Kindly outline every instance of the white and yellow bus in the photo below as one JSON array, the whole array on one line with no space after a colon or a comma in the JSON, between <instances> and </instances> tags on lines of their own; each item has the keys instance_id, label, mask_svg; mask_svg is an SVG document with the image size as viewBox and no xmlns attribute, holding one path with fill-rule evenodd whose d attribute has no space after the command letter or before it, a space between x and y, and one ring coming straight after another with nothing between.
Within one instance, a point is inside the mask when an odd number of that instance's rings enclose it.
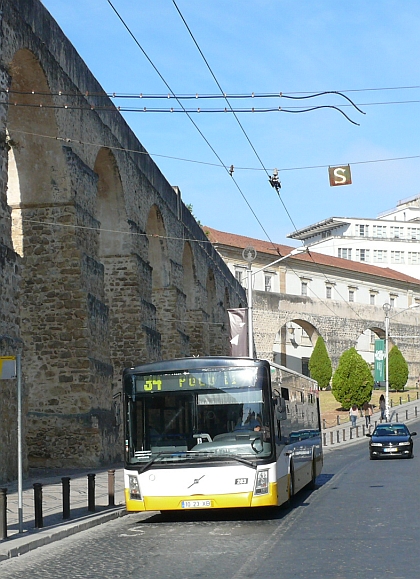
<instances>
[{"instance_id":1,"label":"white and yellow bus","mask_svg":"<svg viewBox=\"0 0 420 579\"><path fill-rule=\"evenodd\" d=\"M125 467L124 471L126 507L128 511L157 511L278 506L289 502L292 496L307 485L313 485L322 468L323 461L317 384L314 380L278 365L262 360L225 357L198 357L162 361L127 369L123 372L123 383L125 418Z\"/></svg>"}]
</instances>

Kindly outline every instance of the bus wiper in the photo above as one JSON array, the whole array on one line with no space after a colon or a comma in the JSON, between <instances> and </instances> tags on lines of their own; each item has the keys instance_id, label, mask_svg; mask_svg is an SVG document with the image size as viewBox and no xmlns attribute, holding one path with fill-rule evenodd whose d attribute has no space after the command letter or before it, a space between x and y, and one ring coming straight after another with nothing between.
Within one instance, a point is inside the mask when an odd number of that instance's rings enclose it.
<instances>
[{"instance_id":1,"label":"bus wiper","mask_svg":"<svg viewBox=\"0 0 420 579\"><path fill-rule=\"evenodd\" d=\"M147 470L162 456L179 456L179 454L185 454L185 452L178 452L178 453L171 451L161 451L150 459L139 471L139 474L141 474Z\"/></svg>"}]
</instances>

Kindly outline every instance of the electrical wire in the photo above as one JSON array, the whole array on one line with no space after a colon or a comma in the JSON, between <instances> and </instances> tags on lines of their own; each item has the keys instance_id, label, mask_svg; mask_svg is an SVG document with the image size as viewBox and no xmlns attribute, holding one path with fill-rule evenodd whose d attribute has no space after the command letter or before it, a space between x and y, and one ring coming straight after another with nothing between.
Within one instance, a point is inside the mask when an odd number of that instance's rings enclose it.
<instances>
[{"instance_id":1,"label":"electrical wire","mask_svg":"<svg viewBox=\"0 0 420 579\"><path fill-rule=\"evenodd\" d=\"M292 98L296 95L335 94L345 95L345 93L354 92L359 93L373 91L380 92L380 91L403 90L420 89L420 86L408 86L404 87L398 87L378 88L333 90L294 92L290 91L285 91L262 93L255 92L238 94L234 93L212 94L201 94L197 92L192 94L177 94L176 96L179 100L208 99L215 100L228 98L229 99L243 99ZM0 94L5 93L10 94L73 97L83 98L89 96L97 98L124 99L170 99L176 97L169 93L165 94L129 93L124 93L116 91L110 92L99 92L91 91L69 92L62 90L56 92L30 91L25 91L11 90L7 88L5 89L0 89ZM358 106L366 106L372 103L364 103ZM407 101L393 101L398 103ZM373 103L374 104L385 104L383 103ZM351 105L340 105L343 106L353 106Z\"/></svg>"},{"instance_id":2,"label":"electrical wire","mask_svg":"<svg viewBox=\"0 0 420 579\"><path fill-rule=\"evenodd\" d=\"M111 150L142 155L146 155L152 157L156 157L197 164L221 168L224 168L224 165L208 162L154 153L121 147L117 147L112 145L100 143L95 143L72 138L47 135L14 129L14 133L66 142L69 143L75 143L86 146L92 146L100 148L105 147ZM353 161L345 164L353 165L379 163L392 162L397 161L419 159L420 155L412 155L410 156L396 157L380 159L376 159L360 161ZM328 168L334 164L330 164L326 165L316 165L296 167L287 167L278 169L279 172L309 170ZM235 166L235 171L239 170L248 171L261 171L264 169L257 167L249 167ZM338 166L340 163L336 163Z\"/></svg>"},{"instance_id":3,"label":"electrical wire","mask_svg":"<svg viewBox=\"0 0 420 579\"><path fill-rule=\"evenodd\" d=\"M252 207L238 183L229 169L223 162L221 158L192 118L190 113L188 113L180 100L176 96L167 82L154 64L128 26L110 0L107 1L129 34L136 44L153 68L167 88L187 114L187 116L195 128L219 161L221 165L230 176L235 185L245 202L267 238L274 247L275 246L268 233Z\"/></svg>"}]
</instances>

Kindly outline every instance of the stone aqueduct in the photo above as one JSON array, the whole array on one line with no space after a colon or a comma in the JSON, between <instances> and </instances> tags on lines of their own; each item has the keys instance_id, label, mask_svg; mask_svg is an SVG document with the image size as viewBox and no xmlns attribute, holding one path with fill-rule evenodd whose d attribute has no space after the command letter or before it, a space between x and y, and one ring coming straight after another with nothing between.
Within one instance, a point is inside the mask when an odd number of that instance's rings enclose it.
<instances>
[{"instance_id":1,"label":"stone aqueduct","mask_svg":"<svg viewBox=\"0 0 420 579\"><path fill-rule=\"evenodd\" d=\"M0 293L1 327L0 356L22 353L25 453L31 466L104 464L121 456L122 443L119 410L122 367L163 358L187 355L230 353L226 308L245 305L244 292L179 197L179 189L170 186L117 111L100 111L105 99L93 95L104 92L43 6L36 0L2 0L1 6L0 67L1 178L0 189ZM16 476L16 381L1 380L0 480ZM62 107L64 93L67 104L78 107L72 110ZM108 99L105 106L114 108Z\"/></svg>"},{"instance_id":2,"label":"stone aqueduct","mask_svg":"<svg viewBox=\"0 0 420 579\"><path fill-rule=\"evenodd\" d=\"M105 100L94 95L104 92L39 0L0 0L0 142L1 146L0 207L0 356L22 353L25 466L94 466L118 459L121 454L120 379L122 367L167 357L229 353L227 309L246 305L246 295L181 200L179 190L170 186L117 111L101 111ZM340 354L368 327L383 336L383 312L378 308L377 317L371 320L372 308L360 308L360 317L342 302L342 316L333 315L321 304L307 298L261 294L255 296L255 340L258 356L272 359L274 336L290 320L298 321L313 339L319 334L325 338L335 367ZM16 477L16 380L0 380L0 482ZM408 359L416 360L415 347L407 340L404 353ZM406 313L397 320L402 333L411 327ZM67 102L77 108L70 110L63 107L63 93Z\"/></svg>"}]
</instances>

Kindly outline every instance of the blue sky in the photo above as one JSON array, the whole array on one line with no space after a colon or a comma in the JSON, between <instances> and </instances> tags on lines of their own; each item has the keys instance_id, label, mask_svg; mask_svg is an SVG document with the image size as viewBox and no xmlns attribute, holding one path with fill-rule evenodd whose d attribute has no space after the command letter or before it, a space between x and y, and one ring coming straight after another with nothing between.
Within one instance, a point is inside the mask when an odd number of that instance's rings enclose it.
<instances>
[{"instance_id":1,"label":"blue sky","mask_svg":"<svg viewBox=\"0 0 420 579\"><path fill-rule=\"evenodd\" d=\"M227 167L233 165L237 187L187 116L182 113L124 113L125 119L171 184L180 187L185 204L192 204L195 217L212 228L275 242L295 244L286 238L287 233L329 217L375 217L378 213L393 208L399 200L420 194L420 158L381 162L370 161L420 156L420 3L416 0L350 0L301 0L175 0L178 7L225 94L344 92L367 113L363 115L347 105L341 109L361 126L353 125L334 109L322 109L296 115L283 112L238 114L239 120L268 173L278 167L282 188L280 201L249 142L231 113L193 113L191 117ZM107 92L166 95L169 90L124 27L107 0L41 0ZM172 0L112 0L113 4L174 94L221 94ZM286 99L230 101L233 107L282 107L347 104L345 100L335 94L295 103ZM329 187L328 166L351 164L353 185ZM176 101L128 101L119 102L122 106L180 108ZM185 107L225 108L224 100L183 102Z\"/></svg>"}]
</instances>

